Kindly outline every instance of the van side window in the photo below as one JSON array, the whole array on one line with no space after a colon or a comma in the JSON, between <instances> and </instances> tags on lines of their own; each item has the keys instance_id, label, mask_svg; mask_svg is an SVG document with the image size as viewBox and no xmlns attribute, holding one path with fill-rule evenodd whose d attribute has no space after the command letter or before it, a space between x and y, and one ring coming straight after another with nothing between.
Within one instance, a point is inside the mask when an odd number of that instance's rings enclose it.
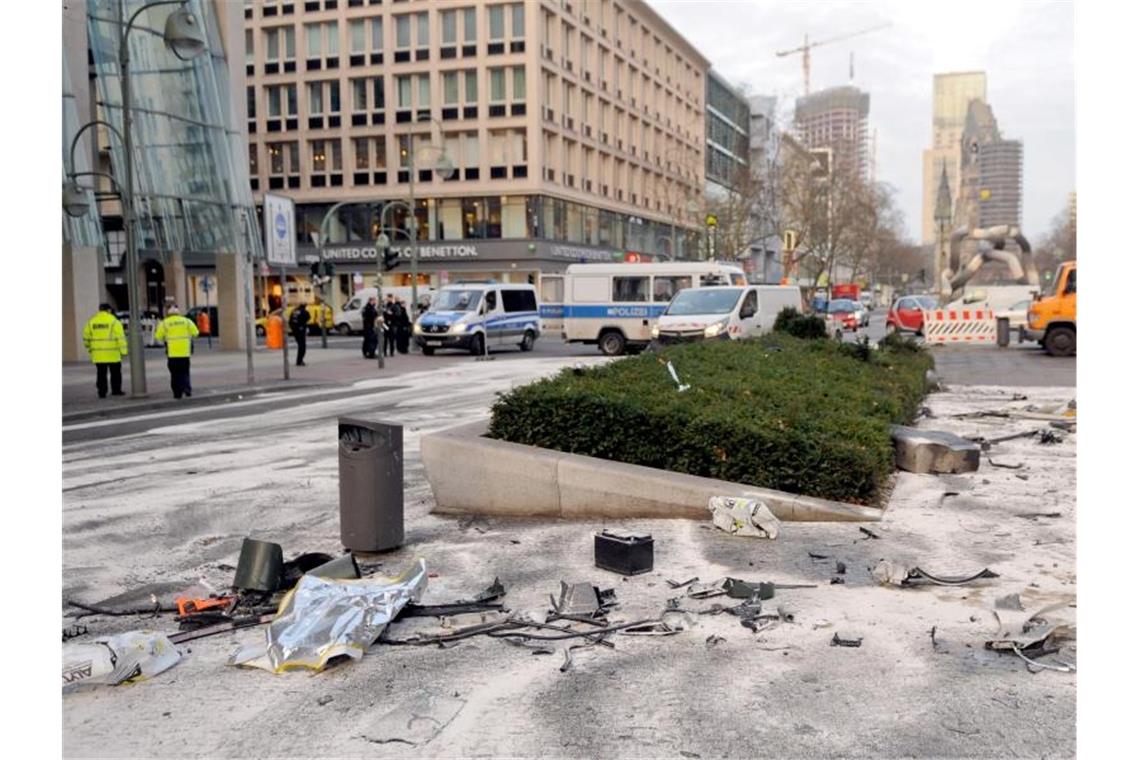
<instances>
[{"instance_id":1,"label":"van side window","mask_svg":"<svg viewBox=\"0 0 1140 760\"><path fill-rule=\"evenodd\" d=\"M719 273L706 273L700 275L700 287L706 287L724 285L729 284L727 277Z\"/></svg>"},{"instance_id":2,"label":"van side window","mask_svg":"<svg viewBox=\"0 0 1140 760\"><path fill-rule=\"evenodd\" d=\"M1075 294L1077 291L1077 273L1076 268L1070 271L1064 292L1066 294Z\"/></svg>"},{"instance_id":3,"label":"van side window","mask_svg":"<svg viewBox=\"0 0 1140 760\"><path fill-rule=\"evenodd\" d=\"M531 312L537 310L534 291L529 290L519 289L510 289L502 291L502 296L504 311L509 312Z\"/></svg>"},{"instance_id":4,"label":"van side window","mask_svg":"<svg viewBox=\"0 0 1140 760\"><path fill-rule=\"evenodd\" d=\"M739 314L740 318L748 318L756 315L758 308L758 300L757 291L753 290L749 290L745 296L741 305Z\"/></svg>"},{"instance_id":5,"label":"van side window","mask_svg":"<svg viewBox=\"0 0 1140 760\"><path fill-rule=\"evenodd\" d=\"M653 282L653 300L656 302L666 302L670 301L675 293L682 289L691 287L692 283L692 276L655 276Z\"/></svg>"},{"instance_id":6,"label":"van side window","mask_svg":"<svg viewBox=\"0 0 1140 760\"><path fill-rule=\"evenodd\" d=\"M747 284L746 278L742 274L736 273L731 274L731 285L737 285L742 286Z\"/></svg>"},{"instance_id":7,"label":"van side window","mask_svg":"<svg viewBox=\"0 0 1140 760\"><path fill-rule=\"evenodd\" d=\"M488 313L496 309L497 306L496 291L490 290L485 293L485 308Z\"/></svg>"},{"instance_id":8,"label":"van side window","mask_svg":"<svg viewBox=\"0 0 1140 760\"><path fill-rule=\"evenodd\" d=\"M354 298L344 307L345 312L346 311L356 310L361 308L361 303L360 299Z\"/></svg>"},{"instance_id":9,"label":"van side window","mask_svg":"<svg viewBox=\"0 0 1140 760\"><path fill-rule=\"evenodd\" d=\"M641 277L613 277L612 300L616 302L649 302L649 276Z\"/></svg>"}]
</instances>

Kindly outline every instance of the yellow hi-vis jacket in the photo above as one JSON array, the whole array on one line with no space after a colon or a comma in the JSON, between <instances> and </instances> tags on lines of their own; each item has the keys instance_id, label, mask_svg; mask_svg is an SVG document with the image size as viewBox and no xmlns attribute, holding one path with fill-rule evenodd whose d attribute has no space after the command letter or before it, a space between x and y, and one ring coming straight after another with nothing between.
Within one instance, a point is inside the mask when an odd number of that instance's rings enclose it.
<instances>
[{"instance_id":1,"label":"yellow hi-vis jacket","mask_svg":"<svg viewBox=\"0 0 1140 760\"><path fill-rule=\"evenodd\" d=\"M172 358L181 358L190 357L192 340L199 335L199 330L193 321L179 314L174 314L166 317L159 325L155 333L156 340L165 342L167 357Z\"/></svg>"},{"instance_id":2,"label":"yellow hi-vis jacket","mask_svg":"<svg viewBox=\"0 0 1140 760\"><path fill-rule=\"evenodd\" d=\"M128 347L123 326L119 319L112 312L100 311L88 321L83 330L83 342L91 357L92 363L98 364L109 363L120 363L128 353Z\"/></svg>"}]
</instances>

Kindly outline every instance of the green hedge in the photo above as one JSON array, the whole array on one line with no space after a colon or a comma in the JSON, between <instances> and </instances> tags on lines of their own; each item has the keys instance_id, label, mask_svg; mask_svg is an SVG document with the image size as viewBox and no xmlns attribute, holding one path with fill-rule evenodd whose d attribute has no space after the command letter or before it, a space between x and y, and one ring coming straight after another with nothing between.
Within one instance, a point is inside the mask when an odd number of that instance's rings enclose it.
<instances>
[{"instance_id":1,"label":"green hedge","mask_svg":"<svg viewBox=\"0 0 1140 760\"><path fill-rule=\"evenodd\" d=\"M857 503L875 503L894 466L888 425L912 421L925 394L925 371L934 365L926 351L882 348L863 361L836 341L809 341L774 333L749 341L710 341L670 347L583 370L566 369L556 376L511 390L493 406L489 436L494 438L668 470ZM664 362L670 361L689 390L679 392Z\"/></svg>"}]
</instances>

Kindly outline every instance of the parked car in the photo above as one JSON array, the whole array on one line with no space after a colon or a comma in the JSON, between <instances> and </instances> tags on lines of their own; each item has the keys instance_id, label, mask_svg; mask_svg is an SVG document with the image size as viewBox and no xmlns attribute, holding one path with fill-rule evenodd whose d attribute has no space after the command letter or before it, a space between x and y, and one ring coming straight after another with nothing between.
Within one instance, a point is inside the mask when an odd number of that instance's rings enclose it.
<instances>
[{"instance_id":1,"label":"parked car","mask_svg":"<svg viewBox=\"0 0 1140 760\"><path fill-rule=\"evenodd\" d=\"M905 296L896 300L888 312L886 323L887 332L897 331L914 332L918 335L922 335L923 310L934 310L937 306L937 300L932 296Z\"/></svg>"},{"instance_id":2,"label":"parked car","mask_svg":"<svg viewBox=\"0 0 1140 760\"><path fill-rule=\"evenodd\" d=\"M865 308L868 313L874 310L874 297L872 293L868 291L865 291L860 294L859 301Z\"/></svg>"},{"instance_id":3,"label":"parked car","mask_svg":"<svg viewBox=\"0 0 1140 760\"><path fill-rule=\"evenodd\" d=\"M852 331L857 331L860 325L857 315L858 308L853 300L847 299L832 299L827 306L827 311L829 322L836 322L844 329Z\"/></svg>"},{"instance_id":4,"label":"parked car","mask_svg":"<svg viewBox=\"0 0 1140 760\"><path fill-rule=\"evenodd\" d=\"M321 306L316 304L307 304L310 319L308 325L308 334L321 334L320 316ZM281 317L281 308L273 310L269 315L258 318L255 323L255 331L258 337L266 336L266 324L269 317L274 316ZM326 304L324 306L325 326L330 333L334 330L334 320L332 308ZM293 311L294 307L290 305L285 312L286 330L288 334L288 320Z\"/></svg>"},{"instance_id":5,"label":"parked car","mask_svg":"<svg viewBox=\"0 0 1140 760\"><path fill-rule=\"evenodd\" d=\"M996 318L1005 318L1009 320L1011 334L1017 334L1021 328L1027 327L1028 321L1028 311L1031 301L1027 299L1015 303L1005 310L994 313Z\"/></svg>"}]
</instances>

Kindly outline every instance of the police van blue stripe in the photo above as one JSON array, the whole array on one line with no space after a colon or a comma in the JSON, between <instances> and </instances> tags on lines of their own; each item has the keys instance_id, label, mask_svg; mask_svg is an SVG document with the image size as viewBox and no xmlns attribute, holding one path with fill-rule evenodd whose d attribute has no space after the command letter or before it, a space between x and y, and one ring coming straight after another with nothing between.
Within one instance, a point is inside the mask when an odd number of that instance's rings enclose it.
<instances>
[{"instance_id":1,"label":"police van blue stripe","mask_svg":"<svg viewBox=\"0 0 1140 760\"><path fill-rule=\"evenodd\" d=\"M592 305L582 305L570 304L564 306L564 317L568 319L573 318L612 319L634 318L638 319L657 318L664 312L669 303L651 304L618 304Z\"/></svg>"}]
</instances>

